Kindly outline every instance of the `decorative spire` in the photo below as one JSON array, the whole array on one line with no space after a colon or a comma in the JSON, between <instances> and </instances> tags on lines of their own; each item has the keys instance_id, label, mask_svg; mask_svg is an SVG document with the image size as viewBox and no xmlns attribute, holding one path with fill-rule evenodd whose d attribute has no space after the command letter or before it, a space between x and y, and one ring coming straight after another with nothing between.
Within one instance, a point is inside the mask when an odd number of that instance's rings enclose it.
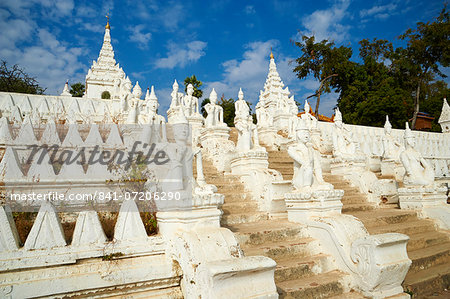
<instances>
[{"instance_id":1,"label":"decorative spire","mask_svg":"<svg viewBox=\"0 0 450 299\"><path fill-rule=\"evenodd\" d=\"M272 50L272 46L271 48L270 59L274 59L274 56Z\"/></svg>"},{"instance_id":2,"label":"decorative spire","mask_svg":"<svg viewBox=\"0 0 450 299\"><path fill-rule=\"evenodd\" d=\"M145 98L144 98L146 101L149 100L150 95L149 88L147 88Z\"/></svg>"},{"instance_id":3,"label":"decorative spire","mask_svg":"<svg viewBox=\"0 0 450 299\"><path fill-rule=\"evenodd\" d=\"M244 99L244 95L242 90L241 87L238 93L238 98L239 100L243 100Z\"/></svg>"},{"instance_id":4,"label":"decorative spire","mask_svg":"<svg viewBox=\"0 0 450 299\"><path fill-rule=\"evenodd\" d=\"M105 29L110 30L109 17L110 16L106 15L107 21L107 25L106 23Z\"/></svg>"},{"instance_id":5,"label":"decorative spire","mask_svg":"<svg viewBox=\"0 0 450 299\"><path fill-rule=\"evenodd\" d=\"M446 98L444 98L443 103L442 111L439 119L438 122L441 126L442 130L443 133L447 133L450 132L450 107L448 103Z\"/></svg>"},{"instance_id":6,"label":"decorative spire","mask_svg":"<svg viewBox=\"0 0 450 299\"><path fill-rule=\"evenodd\" d=\"M64 96L70 96L71 98L72 94L70 92L70 90L68 84L68 80L67 80L64 87L63 92L59 95Z\"/></svg>"},{"instance_id":7,"label":"decorative spire","mask_svg":"<svg viewBox=\"0 0 450 299\"><path fill-rule=\"evenodd\" d=\"M407 122L405 122L405 127L404 136L405 140L407 138L411 138L415 136L412 133L412 132L409 127L409 123Z\"/></svg>"},{"instance_id":8,"label":"decorative spire","mask_svg":"<svg viewBox=\"0 0 450 299\"><path fill-rule=\"evenodd\" d=\"M384 127L386 129L390 128L389 129L393 128L392 127L392 126L389 120L389 116L387 115L386 114L386 119Z\"/></svg>"},{"instance_id":9,"label":"decorative spire","mask_svg":"<svg viewBox=\"0 0 450 299\"><path fill-rule=\"evenodd\" d=\"M335 113L334 122L338 121L342 122L342 115L338 107L337 107L335 111Z\"/></svg>"},{"instance_id":10,"label":"decorative spire","mask_svg":"<svg viewBox=\"0 0 450 299\"><path fill-rule=\"evenodd\" d=\"M151 87L151 91L149 96L149 100L157 101L157 98L155 92L153 84Z\"/></svg>"}]
</instances>

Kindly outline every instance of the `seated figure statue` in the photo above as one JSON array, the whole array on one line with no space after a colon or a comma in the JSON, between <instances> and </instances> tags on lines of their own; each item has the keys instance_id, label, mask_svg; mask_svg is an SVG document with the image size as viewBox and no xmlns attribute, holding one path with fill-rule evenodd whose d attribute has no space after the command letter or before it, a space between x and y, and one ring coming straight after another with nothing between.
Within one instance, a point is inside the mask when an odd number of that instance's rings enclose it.
<instances>
[{"instance_id":1,"label":"seated figure statue","mask_svg":"<svg viewBox=\"0 0 450 299\"><path fill-rule=\"evenodd\" d=\"M415 138L412 132L409 128L408 123L406 123L406 128L404 134L405 149L400 155L400 159L405 169L405 175L403 181L405 185L432 185L434 182L434 171L432 167L423 157L418 151L414 149L415 145Z\"/></svg>"},{"instance_id":2,"label":"seated figure statue","mask_svg":"<svg viewBox=\"0 0 450 299\"><path fill-rule=\"evenodd\" d=\"M402 150L403 147L392 134L392 125L390 124L388 115L386 115L386 121L384 127L384 135L382 139L383 149L383 156L382 154L383 159L395 160L395 161L399 160L399 155Z\"/></svg>"},{"instance_id":3,"label":"seated figure statue","mask_svg":"<svg viewBox=\"0 0 450 299\"><path fill-rule=\"evenodd\" d=\"M339 108L336 108L334 123L334 127L332 136L333 154L335 157L350 161L364 159L364 154L360 151L358 143L353 140L352 133L348 129L344 127L342 120L342 115L339 110Z\"/></svg>"},{"instance_id":4,"label":"seated figure statue","mask_svg":"<svg viewBox=\"0 0 450 299\"><path fill-rule=\"evenodd\" d=\"M235 114L237 118L242 118L247 119L250 115L250 110L248 105L244 99L244 95L242 91L242 89L240 89L238 95L238 99L235 103Z\"/></svg>"},{"instance_id":5,"label":"seated figure statue","mask_svg":"<svg viewBox=\"0 0 450 299\"><path fill-rule=\"evenodd\" d=\"M150 142L158 142L166 140L166 122L164 117L157 114L157 110L159 106L158 100L155 93L153 85L151 88L151 92L147 91L144 103L144 107L143 112L139 114L138 119L139 124L149 125L151 136Z\"/></svg>"},{"instance_id":6,"label":"seated figure statue","mask_svg":"<svg viewBox=\"0 0 450 299\"><path fill-rule=\"evenodd\" d=\"M187 87L187 93L183 98L183 103L185 111L186 116L191 116L194 114L199 114L198 99L197 97L193 96L194 90L193 84L189 84Z\"/></svg>"},{"instance_id":7,"label":"seated figure statue","mask_svg":"<svg viewBox=\"0 0 450 299\"><path fill-rule=\"evenodd\" d=\"M207 116L205 122L205 127L208 128L219 126L226 126L226 125L223 121L223 108L220 106L216 104L217 100L217 94L213 88L212 92L210 94L210 103L209 103L204 106L206 113L207 111Z\"/></svg>"},{"instance_id":8,"label":"seated figure statue","mask_svg":"<svg viewBox=\"0 0 450 299\"><path fill-rule=\"evenodd\" d=\"M317 190L333 190L333 185L326 183L323 179L320 161L320 156L317 150L315 150L309 142L310 138L309 130L305 125L303 120L299 120L296 132L297 143L288 148L288 154L294 161L294 174L292 184L295 190L299 192L309 192Z\"/></svg>"}]
</instances>

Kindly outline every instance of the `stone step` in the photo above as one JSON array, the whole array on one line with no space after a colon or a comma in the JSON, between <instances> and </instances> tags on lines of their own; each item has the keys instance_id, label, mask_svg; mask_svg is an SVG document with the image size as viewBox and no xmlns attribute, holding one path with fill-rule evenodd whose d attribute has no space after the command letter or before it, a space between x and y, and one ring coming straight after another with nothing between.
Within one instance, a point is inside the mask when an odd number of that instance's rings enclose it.
<instances>
[{"instance_id":1,"label":"stone step","mask_svg":"<svg viewBox=\"0 0 450 299\"><path fill-rule=\"evenodd\" d=\"M239 184L233 183L222 183L220 184L214 184L218 189L218 193L224 194L230 192L242 193L246 191L245 190L244 186L240 183Z\"/></svg>"},{"instance_id":2,"label":"stone step","mask_svg":"<svg viewBox=\"0 0 450 299\"><path fill-rule=\"evenodd\" d=\"M356 291L352 290L350 292L344 293L339 295L328 297L328 299L363 299L367 298L367 297ZM389 296L388 298L390 298Z\"/></svg>"},{"instance_id":3,"label":"stone step","mask_svg":"<svg viewBox=\"0 0 450 299\"><path fill-rule=\"evenodd\" d=\"M221 221L221 225L223 226L227 226L235 224L244 223L256 222L268 219L268 215L265 213L258 212L254 212L252 213L248 213L230 214L226 214L222 215Z\"/></svg>"},{"instance_id":4,"label":"stone step","mask_svg":"<svg viewBox=\"0 0 450 299\"><path fill-rule=\"evenodd\" d=\"M275 281L276 283L285 281L298 279L303 277L307 277L313 275L318 272L325 267L329 256L325 255L316 255L303 258L293 257L294 258L282 259L277 261L277 266L275 272Z\"/></svg>"},{"instance_id":5,"label":"stone step","mask_svg":"<svg viewBox=\"0 0 450 299\"><path fill-rule=\"evenodd\" d=\"M268 151L269 158L281 158L279 157L284 158L291 159L287 152L288 151Z\"/></svg>"},{"instance_id":6,"label":"stone step","mask_svg":"<svg viewBox=\"0 0 450 299\"><path fill-rule=\"evenodd\" d=\"M295 280L284 281L277 284L278 292L280 294L280 298L299 298L308 299L325 298L342 294L344 289L340 281L345 274L338 271L329 272Z\"/></svg>"},{"instance_id":7,"label":"stone step","mask_svg":"<svg viewBox=\"0 0 450 299\"><path fill-rule=\"evenodd\" d=\"M416 220L397 223L386 225L370 226L366 227L370 234L377 234L388 233L392 232L401 233L405 234L409 236L416 234L428 232L428 233L435 232L435 228L433 222L420 220Z\"/></svg>"},{"instance_id":8,"label":"stone step","mask_svg":"<svg viewBox=\"0 0 450 299\"><path fill-rule=\"evenodd\" d=\"M345 196L344 194L344 196L341 200L341 201L344 205L345 206L347 204L367 203L367 199L365 196L359 195L349 195Z\"/></svg>"},{"instance_id":9,"label":"stone step","mask_svg":"<svg viewBox=\"0 0 450 299\"><path fill-rule=\"evenodd\" d=\"M412 251L424 248L428 246L431 246L441 244L449 241L449 239L447 235L443 233L432 231L426 231L428 232L421 233L417 233L409 235L410 236L410 240L408 241L407 248L407 252Z\"/></svg>"},{"instance_id":10,"label":"stone step","mask_svg":"<svg viewBox=\"0 0 450 299\"><path fill-rule=\"evenodd\" d=\"M256 202L252 201L248 201L246 202L231 202L223 204L221 208L224 213L224 215L236 213L242 213L257 212L258 210L258 206Z\"/></svg>"},{"instance_id":11,"label":"stone step","mask_svg":"<svg viewBox=\"0 0 450 299\"><path fill-rule=\"evenodd\" d=\"M253 246L244 246L243 249L246 255L249 256L261 255L266 256L275 260L276 261L283 259L297 257L305 257L310 256L311 246L317 245L317 240L310 238L295 239L297 240L266 243L261 245Z\"/></svg>"},{"instance_id":12,"label":"stone step","mask_svg":"<svg viewBox=\"0 0 450 299\"><path fill-rule=\"evenodd\" d=\"M227 191L229 192L222 193L218 192L221 194L225 195L224 203L231 203L244 202L248 202L252 201L252 197L250 193L249 192L235 193L231 191Z\"/></svg>"},{"instance_id":13,"label":"stone step","mask_svg":"<svg viewBox=\"0 0 450 299\"><path fill-rule=\"evenodd\" d=\"M351 214L361 220L369 231L371 227L389 227L386 225L391 224L400 223L408 221L416 221L418 220L416 212L412 211L402 210L398 209L392 210L377 209L372 211L364 211L352 212Z\"/></svg>"},{"instance_id":14,"label":"stone step","mask_svg":"<svg viewBox=\"0 0 450 299\"><path fill-rule=\"evenodd\" d=\"M289 222L286 220L270 220L258 222L238 224L227 226L235 235L241 245L260 245L266 243L293 240L304 237L305 235L303 226L299 224Z\"/></svg>"},{"instance_id":15,"label":"stone step","mask_svg":"<svg viewBox=\"0 0 450 299\"><path fill-rule=\"evenodd\" d=\"M293 166L294 162L292 158L288 157L271 157L269 156L268 160L269 164L280 164L285 165L289 164L289 165Z\"/></svg>"},{"instance_id":16,"label":"stone step","mask_svg":"<svg viewBox=\"0 0 450 299\"><path fill-rule=\"evenodd\" d=\"M450 264L450 242L446 242L441 244L428 247L408 252L408 257L412 260L412 264L408 273L413 273L417 272L421 270L428 269L434 266L442 264Z\"/></svg>"},{"instance_id":17,"label":"stone step","mask_svg":"<svg viewBox=\"0 0 450 299\"><path fill-rule=\"evenodd\" d=\"M373 210L376 208L374 204L368 203L354 203L352 204L344 204L342 208L342 213L350 213L356 211L366 211Z\"/></svg>"},{"instance_id":18,"label":"stone step","mask_svg":"<svg viewBox=\"0 0 450 299\"><path fill-rule=\"evenodd\" d=\"M432 295L430 298L450 298L450 293L447 291L447 296L440 297L438 293L437 296L432 296L436 291L449 290L450 282L450 263L444 263L446 264L437 265L416 273L408 273L405 278L403 285L405 291L408 291L412 294L413 298L423 298L427 295Z\"/></svg>"}]
</instances>

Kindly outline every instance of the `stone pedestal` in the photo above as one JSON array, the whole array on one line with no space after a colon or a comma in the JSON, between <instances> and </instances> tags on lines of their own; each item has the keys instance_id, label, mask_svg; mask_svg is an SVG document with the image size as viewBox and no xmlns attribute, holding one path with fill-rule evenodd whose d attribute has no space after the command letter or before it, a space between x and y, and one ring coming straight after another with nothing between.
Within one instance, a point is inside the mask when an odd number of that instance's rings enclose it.
<instances>
[{"instance_id":1,"label":"stone pedestal","mask_svg":"<svg viewBox=\"0 0 450 299\"><path fill-rule=\"evenodd\" d=\"M230 160L235 149L235 146L233 142L229 140L229 133L230 129L225 126L217 126L210 128L205 128L201 129L200 134L199 141L203 148L202 151L205 155L205 157L211 160L216 168L220 171L230 171Z\"/></svg>"},{"instance_id":2,"label":"stone pedestal","mask_svg":"<svg viewBox=\"0 0 450 299\"><path fill-rule=\"evenodd\" d=\"M249 174L252 170L261 170L268 169L268 154L264 148L259 149L251 150L247 152L241 152L236 154L231 160L231 173L234 175L245 175Z\"/></svg>"},{"instance_id":3,"label":"stone pedestal","mask_svg":"<svg viewBox=\"0 0 450 299\"><path fill-rule=\"evenodd\" d=\"M398 189L400 209L416 210L421 218L430 218L434 220L439 227L446 230L450 230L450 208L447 203L447 187L432 187L412 186L403 187Z\"/></svg>"},{"instance_id":4,"label":"stone pedestal","mask_svg":"<svg viewBox=\"0 0 450 299\"><path fill-rule=\"evenodd\" d=\"M199 137L200 133L201 130L203 125L204 119L200 114L195 115L189 116L187 118L188 122L191 126L192 134L192 139L195 140Z\"/></svg>"},{"instance_id":5,"label":"stone pedestal","mask_svg":"<svg viewBox=\"0 0 450 299\"><path fill-rule=\"evenodd\" d=\"M286 208L288 213L288 220L292 222L303 223L307 219L311 217L321 217L337 215L341 214L342 204L341 199L344 194L344 190L327 190L329 191L297 192L286 193L284 197L285 197Z\"/></svg>"},{"instance_id":6,"label":"stone pedestal","mask_svg":"<svg viewBox=\"0 0 450 299\"><path fill-rule=\"evenodd\" d=\"M219 208L223 203L225 195L214 193L213 194L193 195L192 200L192 206L182 208L184 209L157 212L157 219L159 231L164 237L172 237L178 229L186 230L201 227L209 227L216 228L220 227L220 219L222 212Z\"/></svg>"},{"instance_id":7,"label":"stone pedestal","mask_svg":"<svg viewBox=\"0 0 450 299\"><path fill-rule=\"evenodd\" d=\"M383 176L394 176L397 181L401 181L403 180L404 172L405 172L404 168L400 162L401 161L396 161L392 159L382 159L381 162L381 172Z\"/></svg>"}]
</instances>

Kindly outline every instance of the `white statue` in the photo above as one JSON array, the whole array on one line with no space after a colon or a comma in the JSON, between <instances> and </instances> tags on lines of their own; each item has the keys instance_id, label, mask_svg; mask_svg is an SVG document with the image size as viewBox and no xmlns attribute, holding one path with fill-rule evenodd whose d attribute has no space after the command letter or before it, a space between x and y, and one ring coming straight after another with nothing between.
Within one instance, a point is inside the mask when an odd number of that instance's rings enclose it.
<instances>
[{"instance_id":1,"label":"white statue","mask_svg":"<svg viewBox=\"0 0 450 299\"><path fill-rule=\"evenodd\" d=\"M383 153L382 155L383 159L398 160L399 160L399 156L401 151L402 151L403 147L393 135L392 137L392 125L390 124L388 115L386 115L386 121L384 127L384 135L382 138L383 149Z\"/></svg>"},{"instance_id":2,"label":"white statue","mask_svg":"<svg viewBox=\"0 0 450 299\"><path fill-rule=\"evenodd\" d=\"M209 98L210 99L210 103L206 104L204 107L207 113L207 116L205 122L205 127L210 128L210 127L221 126L226 126L226 125L223 121L223 108L220 106L216 104L217 100L217 92L216 94L214 87Z\"/></svg>"},{"instance_id":3,"label":"white statue","mask_svg":"<svg viewBox=\"0 0 450 299\"><path fill-rule=\"evenodd\" d=\"M432 185L434 182L434 171L432 167L423 157L418 151L414 149L415 145L415 138L410 129L408 123L406 123L406 128L404 134L405 149L400 155L400 159L405 169L405 175L403 181L405 185Z\"/></svg>"},{"instance_id":4,"label":"white statue","mask_svg":"<svg viewBox=\"0 0 450 299\"><path fill-rule=\"evenodd\" d=\"M310 140L310 136L309 131L302 120L299 120L296 130L297 143L288 148L288 154L294 161L294 174L292 184L295 190L299 192L310 192L316 190L332 190L333 186L323 180L322 172L319 153L315 150L309 142Z\"/></svg>"},{"instance_id":5,"label":"white statue","mask_svg":"<svg viewBox=\"0 0 450 299\"><path fill-rule=\"evenodd\" d=\"M138 119L140 124L147 124L151 126L152 132L152 136L159 136L154 140L150 140L153 141L158 142L162 140L166 140L166 122L164 117L157 114L157 110L159 106L158 100L154 90L154 86L151 87L151 93L147 88L147 93L145 98L143 111L139 114Z\"/></svg>"},{"instance_id":6,"label":"white statue","mask_svg":"<svg viewBox=\"0 0 450 299\"><path fill-rule=\"evenodd\" d=\"M186 114L187 116L191 116L194 114L199 114L199 109L198 98L194 96L193 97L194 88L192 84L187 85L187 93L183 98L183 104L185 108Z\"/></svg>"},{"instance_id":7,"label":"white statue","mask_svg":"<svg viewBox=\"0 0 450 299\"><path fill-rule=\"evenodd\" d=\"M344 127L342 120L342 115L339 110L339 108L336 108L334 123L334 127L332 137L333 150L333 154L335 157L342 158L348 160L364 159L364 154L359 151L359 146L353 139L353 135L348 129Z\"/></svg>"},{"instance_id":8,"label":"white statue","mask_svg":"<svg viewBox=\"0 0 450 299\"><path fill-rule=\"evenodd\" d=\"M240 89L238 95L238 99L235 103L235 113L236 117L241 118L247 119L248 118L250 114L250 110L248 105L246 101L244 101L244 95L241 88Z\"/></svg>"},{"instance_id":9,"label":"white statue","mask_svg":"<svg viewBox=\"0 0 450 299\"><path fill-rule=\"evenodd\" d=\"M271 115L269 114L268 110L264 108L261 101L258 103L255 108L256 112L257 122L258 127L272 127L273 125L273 119Z\"/></svg>"},{"instance_id":10,"label":"white statue","mask_svg":"<svg viewBox=\"0 0 450 299\"><path fill-rule=\"evenodd\" d=\"M142 90L140 86L139 87L139 82L137 81L133 89L133 92L132 93L134 98L139 99L141 98L142 94Z\"/></svg>"}]
</instances>

